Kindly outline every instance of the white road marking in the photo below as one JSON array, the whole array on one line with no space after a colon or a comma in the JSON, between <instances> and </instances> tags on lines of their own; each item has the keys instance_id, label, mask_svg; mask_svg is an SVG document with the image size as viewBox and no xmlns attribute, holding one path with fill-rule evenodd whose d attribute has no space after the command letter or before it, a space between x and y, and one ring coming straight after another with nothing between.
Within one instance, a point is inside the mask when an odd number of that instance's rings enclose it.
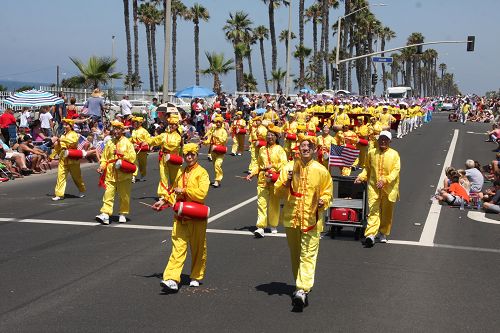
<instances>
[{"instance_id":1,"label":"white road marking","mask_svg":"<svg viewBox=\"0 0 500 333\"><path fill-rule=\"evenodd\" d=\"M500 225L500 221L492 219L486 217L484 212L474 211L469 211L467 215L467 217L471 219L476 221L485 223L496 224Z\"/></svg>"},{"instance_id":2,"label":"white road marking","mask_svg":"<svg viewBox=\"0 0 500 333\"><path fill-rule=\"evenodd\" d=\"M433 245L441 210L441 206L437 202L432 204L431 205L420 239L419 243L424 246L431 246ZM452 140L451 139L450 147L446 156L440 176L439 180L436 187L439 188L444 181L445 173L445 168L451 165L452 160L458 138L459 130L455 128Z\"/></svg>"},{"instance_id":3,"label":"white road marking","mask_svg":"<svg viewBox=\"0 0 500 333\"><path fill-rule=\"evenodd\" d=\"M210 223L244 206L256 200L257 200L257 196L255 196L234 206L213 216L208 219L208 223Z\"/></svg>"}]
</instances>

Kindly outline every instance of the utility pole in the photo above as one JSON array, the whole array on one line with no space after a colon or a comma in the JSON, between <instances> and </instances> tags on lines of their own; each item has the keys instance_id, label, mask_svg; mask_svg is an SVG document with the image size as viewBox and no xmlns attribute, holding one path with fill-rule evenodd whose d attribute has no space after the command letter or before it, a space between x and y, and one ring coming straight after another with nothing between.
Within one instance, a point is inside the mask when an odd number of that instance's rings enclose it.
<instances>
[{"instance_id":1,"label":"utility pole","mask_svg":"<svg viewBox=\"0 0 500 333\"><path fill-rule=\"evenodd\" d=\"M112 39L112 50L111 57L114 61L115 57L115 37L113 34ZM114 83L112 78L111 81L111 90L113 94L114 88Z\"/></svg>"},{"instance_id":2,"label":"utility pole","mask_svg":"<svg viewBox=\"0 0 500 333\"><path fill-rule=\"evenodd\" d=\"M167 103L169 99L168 97L169 85L169 72L170 62L171 26L171 0L164 0L165 12L165 42L164 57L163 80L163 103Z\"/></svg>"}]
</instances>

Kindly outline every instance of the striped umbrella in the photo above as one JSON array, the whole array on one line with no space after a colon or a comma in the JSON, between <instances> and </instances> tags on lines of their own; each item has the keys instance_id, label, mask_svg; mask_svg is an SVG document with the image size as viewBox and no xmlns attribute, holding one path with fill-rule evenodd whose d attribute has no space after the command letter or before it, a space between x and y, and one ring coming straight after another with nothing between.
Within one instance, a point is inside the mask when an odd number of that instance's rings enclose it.
<instances>
[{"instance_id":1,"label":"striped umbrella","mask_svg":"<svg viewBox=\"0 0 500 333\"><path fill-rule=\"evenodd\" d=\"M50 93L42 91L36 90L26 90L28 91L18 92L12 95L12 94L4 100L4 102L13 106L30 107L50 106L63 103L63 99L60 98Z\"/></svg>"}]
</instances>

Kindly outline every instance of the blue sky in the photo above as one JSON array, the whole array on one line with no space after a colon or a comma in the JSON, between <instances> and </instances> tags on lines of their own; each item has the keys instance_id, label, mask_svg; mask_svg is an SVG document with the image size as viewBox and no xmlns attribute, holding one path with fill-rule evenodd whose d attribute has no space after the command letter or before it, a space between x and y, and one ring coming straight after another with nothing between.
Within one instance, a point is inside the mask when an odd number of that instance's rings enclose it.
<instances>
[{"instance_id":1,"label":"blue sky","mask_svg":"<svg viewBox=\"0 0 500 333\"><path fill-rule=\"evenodd\" d=\"M46 0L2 0L2 8L0 16L0 39L1 45L0 80L55 82L56 66L61 66L61 78L77 74L76 68L68 58L72 56L85 60L92 55L104 56L111 55L112 35L116 36L115 53L118 60L117 71L126 72L126 46L123 15L123 0ZM387 0L384 7L371 7L372 11L382 23L396 32L397 37L387 44L386 49L403 46L411 32L421 32L425 37L425 41L452 40L465 40L468 35L476 35L475 52L466 52L466 44L446 44L433 46L438 52L440 57L438 61L446 63L449 71L454 73L459 86L463 92L483 94L487 91L500 89L500 46L498 14L500 10L500 0L467 1L463 0ZM211 17L209 21L200 23L200 61L202 69L206 67L205 51L223 52L228 58L233 56L231 45L225 40L222 28L230 12L241 10L248 12L255 25L268 25L267 8L261 0L183 0L188 7L197 1L209 10ZM178 27L178 88L194 84L194 58L193 23L180 21ZM144 27L139 25L140 51L140 69L144 88L148 89L147 53ZM253 65L260 89L264 90L262 82L262 72L259 49L256 44L253 55ZM287 28L288 10L284 7L276 12L276 34ZM159 70L162 74L163 44L164 40L161 26L157 41ZM292 0L293 18L293 31L298 36L298 0ZM224 90L235 91L234 72L223 78ZM278 45L278 66L285 68L285 45ZM312 46L312 24L306 24L305 30L306 46ZM343 8L331 12L331 22L335 22L338 16L343 15ZM271 45L266 42L267 67L270 68ZM211 77L201 76L201 85L212 86ZM298 63L293 60L291 73L298 73ZM336 44L336 38L331 37L331 46ZM306 0L306 8L315 1Z\"/></svg>"}]
</instances>

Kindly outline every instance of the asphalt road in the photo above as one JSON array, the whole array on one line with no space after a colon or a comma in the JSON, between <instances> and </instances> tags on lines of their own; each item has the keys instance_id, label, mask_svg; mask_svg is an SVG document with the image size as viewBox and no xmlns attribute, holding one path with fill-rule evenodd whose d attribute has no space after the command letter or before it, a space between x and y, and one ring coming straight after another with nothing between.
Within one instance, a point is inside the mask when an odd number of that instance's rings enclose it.
<instances>
[{"instance_id":1,"label":"asphalt road","mask_svg":"<svg viewBox=\"0 0 500 333\"><path fill-rule=\"evenodd\" d=\"M200 288L188 288L190 260L186 262L183 284L178 294L165 295L160 292L159 282L171 249L170 234L172 212L156 213L140 202L152 204L156 193L158 167L154 155L150 156L148 181L133 185L130 220L124 225L99 226L93 221L101 206L102 190L97 188L96 165L85 165L82 169L88 189L87 197L82 199L69 197L62 201L52 202L55 172L0 184L0 332L173 331L240 332L291 331L295 332L366 331L387 331L436 332L463 331L498 332L500 257L500 225L475 221L468 217L469 210L441 207L436 232L428 244L420 239L430 210L429 198L436 187L456 128L458 137L452 160L454 166L461 167L468 157L485 164L494 158L493 145L483 142L487 124L467 124L449 123L445 114L437 114L433 122L392 143L402 156L401 200L397 205L390 243L365 250L348 229L332 240L326 234L321 243L314 290L310 293L310 304L303 313L291 312L291 294L294 289L286 240L281 233L276 236L254 239L250 232L256 221L255 182L248 183L234 176L243 176L249 161L248 152L242 158L226 156L223 166L225 177L221 188L210 190L207 202L212 210L208 236L208 259L206 277ZM67 194L77 194L77 188L68 181ZM207 160L201 159L212 177L213 172Z\"/></svg>"}]
</instances>

